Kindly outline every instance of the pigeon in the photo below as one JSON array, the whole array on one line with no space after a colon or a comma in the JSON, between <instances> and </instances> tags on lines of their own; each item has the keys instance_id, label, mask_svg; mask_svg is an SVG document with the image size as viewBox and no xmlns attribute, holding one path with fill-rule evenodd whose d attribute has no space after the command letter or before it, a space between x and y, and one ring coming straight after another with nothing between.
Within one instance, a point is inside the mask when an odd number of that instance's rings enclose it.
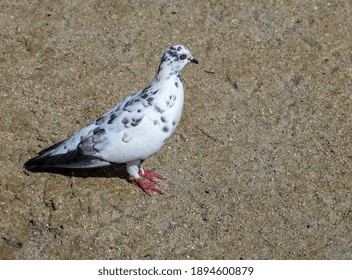
<instances>
[{"instance_id":1,"label":"pigeon","mask_svg":"<svg viewBox=\"0 0 352 280\"><path fill-rule=\"evenodd\" d=\"M184 100L184 93L182 77L182 71L185 66L190 63L198 64L198 60L194 58L188 49L182 45L174 45L167 50L162 57L156 76L147 87L125 98L110 110L90 123L71 137L48 148L43 150L35 157L25 162L24 168L33 172L39 172L57 168L84 169L101 167L116 164L126 164L128 174L132 177L132 181L138 185L146 194L150 195L150 190L164 195L164 192L155 187L158 179L165 179L163 176L142 167L143 161L151 156L161 148L173 133L181 118Z\"/></svg>"}]
</instances>

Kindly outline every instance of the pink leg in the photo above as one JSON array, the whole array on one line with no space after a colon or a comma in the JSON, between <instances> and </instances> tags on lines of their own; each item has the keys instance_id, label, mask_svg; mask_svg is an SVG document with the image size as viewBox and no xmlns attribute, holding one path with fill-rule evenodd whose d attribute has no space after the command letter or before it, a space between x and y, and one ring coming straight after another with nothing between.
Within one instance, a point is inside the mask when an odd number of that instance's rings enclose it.
<instances>
[{"instance_id":1,"label":"pink leg","mask_svg":"<svg viewBox=\"0 0 352 280\"><path fill-rule=\"evenodd\" d=\"M160 180L166 179L161 175L156 173L152 170L148 170L141 168L141 171L140 169L139 174L140 176L145 178L149 180L153 183L154 183L158 182L153 178L162 179Z\"/></svg>"},{"instance_id":2,"label":"pink leg","mask_svg":"<svg viewBox=\"0 0 352 280\"><path fill-rule=\"evenodd\" d=\"M154 188L155 182L145 182L140 178L139 177L136 181L136 182L143 190L146 194L150 196L151 195L149 191L150 190L158 193L162 195L164 194L164 192L155 187Z\"/></svg>"}]
</instances>

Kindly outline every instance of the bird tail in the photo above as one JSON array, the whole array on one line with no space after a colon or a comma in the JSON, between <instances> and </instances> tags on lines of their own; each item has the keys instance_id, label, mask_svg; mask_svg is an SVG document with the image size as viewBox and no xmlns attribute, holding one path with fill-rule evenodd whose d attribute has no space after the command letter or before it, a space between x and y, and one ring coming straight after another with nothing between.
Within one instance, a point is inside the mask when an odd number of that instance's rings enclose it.
<instances>
[{"instance_id":1,"label":"bird tail","mask_svg":"<svg viewBox=\"0 0 352 280\"><path fill-rule=\"evenodd\" d=\"M58 147L62 143L58 143L40 152L39 155L31 159L24 163L24 168L29 171L35 172L39 172L55 168L92 168L97 167L106 166L110 165L110 162L104 161L96 157L88 155L83 154L77 149L61 154L53 154L53 150Z\"/></svg>"}]
</instances>

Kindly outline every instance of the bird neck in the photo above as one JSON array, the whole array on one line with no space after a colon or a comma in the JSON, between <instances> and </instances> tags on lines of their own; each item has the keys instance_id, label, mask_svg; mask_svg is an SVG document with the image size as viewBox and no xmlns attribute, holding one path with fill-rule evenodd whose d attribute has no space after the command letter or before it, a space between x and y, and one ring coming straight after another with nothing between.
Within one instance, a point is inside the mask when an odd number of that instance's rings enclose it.
<instances>
[{"instance_id":1,"label":"bird neck","mask_svg":"<svg viewBox=\"0 0 352 280\"><path fill-rule=\"evenodd\" d=\"M177 82L182 83L182 70L169 67L166 67L162 68L161 65L157 74L156 75L155 80L160 83L173 83Z\"/></svg>"}]
</instances>

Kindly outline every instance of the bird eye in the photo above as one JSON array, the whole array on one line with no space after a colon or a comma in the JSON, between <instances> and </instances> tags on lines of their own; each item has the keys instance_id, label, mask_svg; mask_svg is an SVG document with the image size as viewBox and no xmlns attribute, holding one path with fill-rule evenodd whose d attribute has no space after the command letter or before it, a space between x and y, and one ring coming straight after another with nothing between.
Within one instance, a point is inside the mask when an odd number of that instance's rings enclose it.
<instances>
[{"instance_id":1,"label":"bird eye","mask_svg":"<svg viewBox=\"0 0 352 280\"><path fill-rule=\"evenodd\" d=\"M184 54L182 54L180 57L181 60L184 60L188 57Z\"/></svg>"}]
</instances>

